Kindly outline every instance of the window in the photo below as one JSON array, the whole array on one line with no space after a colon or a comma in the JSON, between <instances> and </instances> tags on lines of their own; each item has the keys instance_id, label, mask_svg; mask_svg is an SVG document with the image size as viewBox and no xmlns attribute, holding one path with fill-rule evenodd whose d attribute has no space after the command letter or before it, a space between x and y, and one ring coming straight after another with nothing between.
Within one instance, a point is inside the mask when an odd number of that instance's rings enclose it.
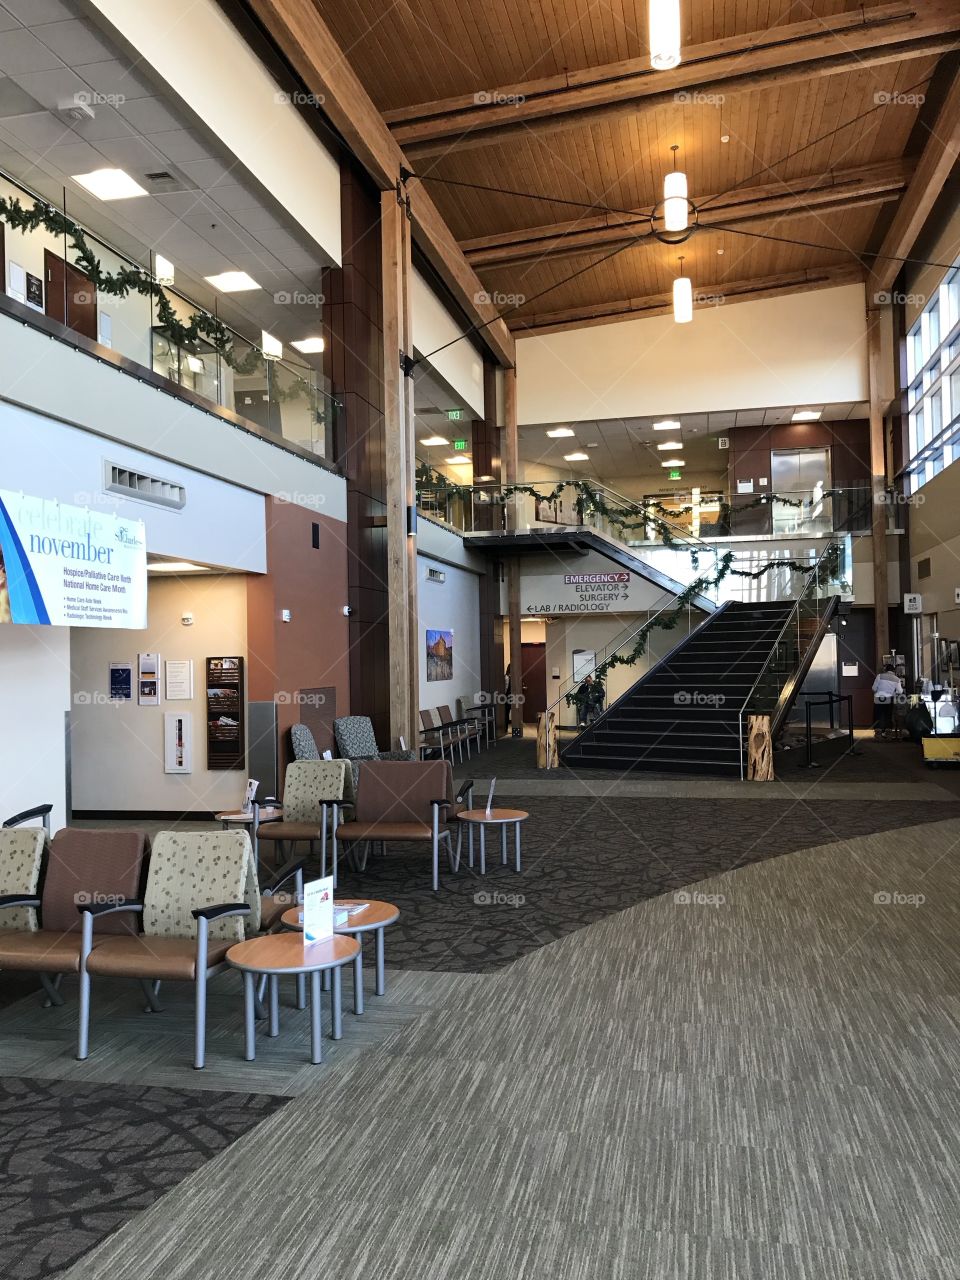
<instances>
[{"instance_id":1,"label":"window","mask_svg":"<svg viewBox=\"0 0 960 1280\"><path fill-rule=\"evenodd\" d=\"M905 476L905 492L913 493L944 468L960 458L960 266L959 262L935 289L924 310L907 335L909 434L910 459Z\"/></svg>"}]
</instances>

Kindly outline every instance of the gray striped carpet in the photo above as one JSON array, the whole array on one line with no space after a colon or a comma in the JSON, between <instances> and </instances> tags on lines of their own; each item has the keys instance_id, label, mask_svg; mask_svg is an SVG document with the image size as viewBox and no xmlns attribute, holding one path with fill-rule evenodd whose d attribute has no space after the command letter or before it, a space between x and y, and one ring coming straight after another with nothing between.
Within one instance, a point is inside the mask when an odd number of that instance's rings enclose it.
<instances>
[{"instance_id":1,"label":"gray striped carpet","mask_svg":"<svg viewBox=\"0 0 960 1280\"><path fill-rule=\"evenodd\" d=\"M318 1073L315 1086L239 1140L66 1273L67 1280L204 1280L231 1274L306 1280L328 1273L344 1280L490 1280L508 1275L540 1280L948 1280L960 1273L960 1078L960 954L957 925L959 821L951 820L851 838L731 870L695 886L651 898L525 955L510 967L485 975L403 974L426 1007L370 1052Z\"/></svg>"}]
</instances>

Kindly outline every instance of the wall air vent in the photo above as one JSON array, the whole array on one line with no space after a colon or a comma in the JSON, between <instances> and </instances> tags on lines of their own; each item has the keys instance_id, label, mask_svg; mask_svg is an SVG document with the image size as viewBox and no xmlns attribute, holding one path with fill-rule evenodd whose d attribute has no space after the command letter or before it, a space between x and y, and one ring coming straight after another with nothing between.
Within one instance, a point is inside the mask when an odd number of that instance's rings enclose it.
<instances>
[{"instance_id":1,"label":"wall air vent","mask_svg":"<svg viewBox=\"0 0 960 1280\"><path fill-rule=\"evenodd\" d=\"M445 583L445 574L440 570L433 568L428 568L427 575L428 580L440 583Z\"/></svg>"},{"instance_id":2,"label":"wall air vent","mask_svg":"<svg viewBox=\"0 0 960 1280\"><path fill-rule=\"evenodd\" d=\"M122 497L178 510L184 508L186 501L186 491L182 485L130 469L104 459L104 491Z\"/></svg>"},{"instance_id":3,"label":"wall air vent","mask_svg":"<svg viewBox=\"0 0 960 1280\"><path fill-rule=\"evenodd\" d=\"M930 557L917 561L917 578L920 580L930 578L932 570Z\"/></svg>"}]
</instances>

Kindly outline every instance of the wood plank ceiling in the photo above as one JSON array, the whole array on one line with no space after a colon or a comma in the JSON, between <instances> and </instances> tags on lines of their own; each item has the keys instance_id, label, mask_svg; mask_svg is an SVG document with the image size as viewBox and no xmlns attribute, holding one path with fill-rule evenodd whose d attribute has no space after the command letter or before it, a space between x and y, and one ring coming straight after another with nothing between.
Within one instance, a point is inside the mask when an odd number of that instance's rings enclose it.
<instances>
[{"instance_id":1,"label":"wood plank ceiling","mask_svg":"<svg viewBox=\"0 0 960 1280\"><path fill-rule=\"evenodd\" d=\"M944 0L681 0L685 57L675 72L650 72L647 43L647 0L484 0L399 0L315 0L319 11L411 161L410 192L422 181L513 329L527 332L665 309L681 253L701 305L865 276L865 254L877 249L929 136L930 86L954 76L960 48L960 2ZM649 237L648 211L659 200L674 143L702 224L682 248ZM536 194L538 199L447 184L464 183ZM791 245L761 236L809 242Z\"/></svg>"}]
</instances>

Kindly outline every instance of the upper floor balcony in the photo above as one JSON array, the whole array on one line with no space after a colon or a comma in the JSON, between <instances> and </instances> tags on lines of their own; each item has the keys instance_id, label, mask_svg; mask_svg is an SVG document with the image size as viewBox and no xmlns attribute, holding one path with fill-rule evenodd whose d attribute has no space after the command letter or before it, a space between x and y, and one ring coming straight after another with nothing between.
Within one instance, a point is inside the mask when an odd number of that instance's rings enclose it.
<instances>
[{"instance_id":1,"label":"upper floor balcony","mask_svg":"<svg viewBox=\"0 0 960 1280\"><path fill-rule=\"evenodd\" d=\"M284 333L294 312L311 316L304 329L302 354L293 344L272 341L268 329L243 331L222 314L215 297L211 306L202 306L176 285L173 264L148 251L141 262L119 251L79 222L70 212L66 189L59 203L38 197L22 184L0 171L0 315L45 332L52 337L158 389L312 461L329 464L335 458L339 404L323 371L322 294L300 298L281 292L261 298L259 316L276 315L275 329ZM41 208L68 220L57 235L47 225L19 226L18 209L28 211ZM101 287L96 288L84 248L97 262ZM226 300L232 281L210 282L223 289ZM114 291L113 283L123 280L128 287Z\"/></svg>"}]
</instances>

